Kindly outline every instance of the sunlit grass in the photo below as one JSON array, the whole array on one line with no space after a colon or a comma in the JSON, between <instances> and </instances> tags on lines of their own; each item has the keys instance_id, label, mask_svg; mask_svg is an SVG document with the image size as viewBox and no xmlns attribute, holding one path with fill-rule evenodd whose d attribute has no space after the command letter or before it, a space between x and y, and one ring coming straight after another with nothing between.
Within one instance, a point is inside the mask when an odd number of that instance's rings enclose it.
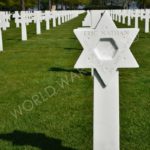
<instances>
[{"instance_id":1,"label":"sunlit grass","mask_svg":"<svg viewBox=\"0 0 150 150\"><path fill-rule=\"evenodd\" d=\"M12 22L11 28L3 33L4 41L4 52L0 54L0 128L0 150L40 150L67 150L71 149L84 150L92 150L92 131L93 121L92 117L93 107L93 80L89 73L80 73L73 69L73 67L82 50L82 48L73 33L73 30L81 25L84 15L81 15L80 17L48 31L45 30L45 22L42 23L42 34L37 36L35 33L35 25L31 24L28 28L28 41L24 42L21 41L20 29L16 29L14 23ZM150 60L150 34L146 34L141 31L138 40L133 44L131 49L140 66L140 69L120 69L120 101L121 123L121 150L150 150L150 144L150 82L149 78L150 74L149 70ZM20 112L14 116L14 109ZM118 24L119 27L128 27L124 25ZM62 85L62 81L66 82ZM143 27L142 22L140 27Z\"/></svg>"}]
</instances>

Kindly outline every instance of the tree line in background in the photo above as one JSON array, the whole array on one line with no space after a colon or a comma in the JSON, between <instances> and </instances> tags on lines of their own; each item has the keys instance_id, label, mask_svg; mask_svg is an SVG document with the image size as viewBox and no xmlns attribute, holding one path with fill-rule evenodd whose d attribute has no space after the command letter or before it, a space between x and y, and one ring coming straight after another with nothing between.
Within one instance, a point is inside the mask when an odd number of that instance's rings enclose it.
<instances>
[{"instance_id":1,"label":"tree line in background","mask_svg":"<svg viewBox=\"0 0 150 150\"><path fill-rule=\"evenodd\" d=\"M78 5L85 5L87 9L102 9L111 8L109 9L116 8L127 8L128 4L133 0L121 0L118 2L122 2L122 6L119 6L117 0L0 0L0 9L3 10L26 10L30 8L31 9L35 9L42 10L40 9L47 10L51 10L52 6L53 5L60 6L59 9L76 9ZM146 8L150 7L150 0L135 0L139 5L140 8ZM110 3L110 5L109 6L106 4Z\"/></svg>"},{"instance_id":2,"label":"tree line in background","mask_svg":"<svg viewBox=\"0 0 150 150\"><path fill-rule=\"evenodd\" d=\"M58 5L58 4L63 7L60 8L64 9L66 5L66 9L68 6L70 9L74 9L76 6L81 5L85 5L89 4L91 0L0 0L0 7L1 9L10 10L25 10L31 8L29 9L38 8L40 11L41 9L50 10L52 7L52 5Z\"/></svg>"},{"instance_id":3,"label":"tree line in background","mask_svg":"<svg viewBox=\"0 0 150 150\"><path fill-rule=\"evenodd\" d=\"M148 8L149 7L150 9L150 0L139 0L140 3L143 4L144 8Z\"/></svg>"},{"instance_id":4,"label":"tree line in background","mask_svg":"<svg viewBox=\"0 0 150 150\"><path fill-rule=\"evenodd\" d=\"M130 7L128 6L132 3L136 3L137 5L137 7L142 8L150 8L150 0L92 0L92 3L90 3L96 7L94 8L98 7L97 8L105 9L109 8L107 9L116 9L114 8L118 9L116 8L120 9L124 8L126 9Z\"/></svg>"}]
</instances>

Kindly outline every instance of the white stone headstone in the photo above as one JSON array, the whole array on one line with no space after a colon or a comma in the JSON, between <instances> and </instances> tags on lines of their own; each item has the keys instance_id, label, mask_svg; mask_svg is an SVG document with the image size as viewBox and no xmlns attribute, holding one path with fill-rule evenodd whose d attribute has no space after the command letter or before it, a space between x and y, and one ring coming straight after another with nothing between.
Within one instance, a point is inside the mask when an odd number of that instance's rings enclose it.
<instances>
[{"instance_id":1,"label":"white stone headstone","mask_svg":"<svg viewBox=\"0 0 150 150\"><path fill-rule=\"evenodd\" d=\"M62 24L63 23L65 22L64 17L63 11L61 16L62 20Z\"/></svg>"},{"instance_id":2,"label":"white stone headstone","mask_svg":"<svg viewBox=\"0 0 150 150\"><path fill-rule=\"evenodd\" d=\"M122 10L122 23L125 24L126 22L126 14L125 10Z\"/></svg>"},{"instance_id":3,"label":"white stone headstone","mask_svg":"<svg viewBox=\"0 0 150 150\"><path fill-rule=\"evenodd\" d=\"M50 28L50 22L51 16L50 11L45 11L45 16L46 26L46 30L49 30Z\"/></svg>"},{"instance_id":4,"label":"white stone headstone","mask_svg":"<svg viewBox=\"0 0 150 150\"><path fill-rule=\"evenodd\" d=\"M39 35L41 34L41 19L42 21L41 16L41 11L35 11L34 14L34 21L36 24L36 34Z\"/></svg>"},{"instance_id":5,"label":"white stone headstone","mask_svg":"<svg viewBox=\"0 0 150 150\"><path fill-rule=\"evenodd\" d=\"M61 25L61 16L62 15L58 14L58 25Z\"/></svg>"},{"instance_id":6,"label":"white stone headstone","mask_svg":"<svg viewBox=\"0 0 150 150\"><path fill-rule=\"evenodd\" d=\"M14 15L13 13L13 18L15 19L16 27L19 28L19 21L20 15L18 11L15 11Z\"/></svg>"},{"instance_id":7,"label":"white stone headstone","mask_svg":"<svg viewBox=\"0 0 150 150\"><path fill-rule=\"evenodd\" d=\"M3 51L3 41L2 34L2 30L6 30L8 26L8 25L7 21L8 23L7 17L5 13L6 12L0 12L0 51Z\"/></svg>"},{"instance_id":8,"label":"white stone headstone","mask_svg":"<svg viewBox=\"0 0 150 150\"><path fill-rule=\"evenodd\" d=\"M26 17L26 14L23 10L21 13L21 17L19 21L20 21L21 25L21 33L22 41L26 41L27 39L27 29L26 25L28 21Z\"/></svg>"},{"instance_id":9,"label":"white stone headstone","mask_svg":"<svg viewBox=\"0 0 150 150\"><path fill-rule=\"evenodd\" d=\"M141 22L144 18L145 9L144 11L144 9L140 9L140 16Z\"/></svg>"},{"instance_id":10,"label":"white stone headstone","mask_svg":"<svg viewBox=\"0 0 150 150\"><path fill-rule=\"evenodd\" d=\"M82 26L92 27L91 26L92 24L91 15L90 11L87 11L87 14L83 22L82 21Z\"/></svg>"},{"instance_id":11,"label":"white stone headstone","mask_svg":"<svg viewBox=\"0 0 150 150\"><path fill-rule=\"evenodd\" d=\"M53 28L57 27L56 26L56 12L53 12L52 15L53 24Z\"/></svg>"},{"instance_id":12,"label":"white stone headstone","mask_svg":"<svg viewBox=\"0 0 150 150\"><path fill-rule=\"evenodd\" d=\"M135 28L138 28L139 24L139 13L138 9L136 10L135 11Z\"/></svg>"},{"instance_id":13,"label":"white stone headstone","mask_svg":"<svg viewBox=\"0 0 150 150\"><path fill-rule=\"evenodd\" d=\"M90 10L91 16L91 28L96 28L97 25L100 20L102 15L104 12L103 10L92 10L91 12Z\"/></svg>"},{"instance_id":14,"label":"white stone headstone","mask_svg":"<svg viewBox=\"0 0 150 150\"><path fill-rule=\"evenodd\" d=\"M128 26L131 26L131 13L130 8L127 13L128 17Z\"/></svg>"},{"instance_id":15,"label":"white stone headstone","mask_svg":"<svg viewBox=\"0 0 150 150\"><path fill-rule=\"evenodd\" d=\"M149 30L150 27L149 24L150 16L150 12L147 8L146 10L145 15L145 33L149 33L150 32L150 28Z\"/></svg>"},{"instance_id":16,"label":"white stone headstone","mask_svg":"<svg viewBox=\"0 0 150 150\"><path fill-rule=\"evenodd\" d=\"M78 60L75 65L75 68L94 68L94 136L93 134L94 139L93 144L94 150L120 150L119 135L119 129L120 131L119 122L119 75L118 68L134 68L139 67L137 63L130 50L131 45L139 31L138 29L125 29L117 28L110 16L106 11L96 28L97 29L85 28L79 28L73 31L79 40L84 49Z\"/></svg>"},{"instance_id":17,"label":"white stone headstone","mask_svg":"<svg viewBox=\"0 0 150 150\"><path fill-rule=\"evenodd\" d=\"M2 35L2 31L0 27L0 52L3 51L3 44Z\"/></svg>"},{"instance_id":18,"label":"white stone headstone","mask_svg":"<svg viewBox=\"0 0 150 150\"><path fill-rule=\"evenodd\" d=\"M118 13L118 22L121 23L121 10L119 10Z\"/></svg>"}]
</instances>

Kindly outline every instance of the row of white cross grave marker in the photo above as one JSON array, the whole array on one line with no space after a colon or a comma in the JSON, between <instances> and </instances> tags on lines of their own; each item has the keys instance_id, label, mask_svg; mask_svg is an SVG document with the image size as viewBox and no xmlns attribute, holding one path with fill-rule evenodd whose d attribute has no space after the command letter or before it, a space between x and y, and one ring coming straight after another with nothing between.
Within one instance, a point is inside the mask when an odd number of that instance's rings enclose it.
<instances>
[{"instance_id":1,"label":"row of white cross grave marker","mask_svg":"<svg viewBox=\"0 0 150 150\"><path fill-rule=\"evenodd\" d=\"M139 28L139 18L142 22L142 20L145 20L145 33L146 33L150 32L150 28L149 24L150 18L150 9L138 9L134 10L111 10L111 12L110 13L113 19L114 20L120 22L122 22L124 25L126 22L126 17L127 19L127 25L130 26L131 26L131 19L135 18L134 19L134 23L135 22L134 26L135 28ZM122 17L122 21L121 19Z\"/></svg>"},{"instance_id":2,"label":"row of white cross grave marker","mask_svg":"<svg viewBox=\"0 0 150 150\"><path fill-rule=\"evenodd\" d=\"M75 34L83 47L83 51L80 56L75 65L75 68L90 68L93 70L94 84L94 130L93 136L94 140L93 141L94 145L93 150L120 150L120 134L119 127L120 129L119 116L119 73L118 68L135 68L139 67L139 66L135 59L130 50L131 45L139 32L139 28L117 28L110 15L110 11L89 11L83 22L84 27L73 30Z\"/></svg>"},{"instance_id":3,"label":"row of white cross grave marker","mask_svg":"<svg viewBox=\"0 0 150 150\"><path fill-rule=\"evenodd\" d=\"M149 33L150 31L150 24L149 26L150 20L150 9L139 9L131 10L127 10L123 9L125 10L109 10L109 12L112 17L114 21L117 21L121 23L126 24L126 22L128 26L131 26L132 19L134 20L135 24L134 23L135 28L139 28L139 18L142 22L143 19L145 22L145 29L144 27L145 33ZM101 14L106 10L96 11L98 10L93 11L95 10L91 11L86 12L88 13L88 14L83 23L84 24L82 25L87 24L91 26L94 26L97 21L98 19L99 21L100 15Z\"/></svg>"},{"instance_id":4,"label":"row of white cross grave marker","mask_svg":"<svg viewBox=\"0 0 150 150\"><path fill-rule=\"evenodd\" d=\"M130 50L131 45L139 32L139 28L117 28L112 19L118 20L116 16L123 14L116 11L106 11L88 11L87 15L82 23L84 27L73 30L76 35L84 49L75 65L75 68L91 68L93 72L94 80L94 136L93 134L94 140L94 150L120 150L119 133L120 135L119 127L120 129L119 122L119 73L118 68L135 68L139 67L139 66L135 59ZM37 29L37 34L41 34L40 27L40 23L43 19L47 21L47 30L49 26L48 20L53 19L53 26L55 27L57 17L59 23L66 21L78 16L79 12L75 11L71 12L62 12L56 13L55 11L51 17L51 12L45 12L44 14L41 12L36 12L32 13L22 12L19 16L17 12L13 15L15 18L16 25L18 28L20 23L23 31L30 22L35 21ZM3 16L8 15L7 17L3 17L0 27L4 29L10 26L9 22L10 18L10 14L4 13L3 12ZM26 28L22 33L26 32ZM79 13L83 13L82 11Z\"/></svg>"},{"instance_id":5,"label":"row of white cross grave marker","mask_svg":"<svg viewBox=\"0 0 150 150\"><path fill-rule=\"evenodd\" d=\"M10 22L11 14L8 12L0 12L0 51L3 51L3 47L2 36L2 29L5 30L10 27Z\"/></svg>"},{"instance_id":6,"label":"row of white cross grave marker","mask_svg":"<svg viewBox=\"0 0 150 150\"><path fill-rule=\"evenodd\" d=\"M21 35L22 41L26 41L27 39L27 28L26 26L33 22L36 24L36 33L37 35L41 34L41 22L44 21L46 22L46 30L50 30L50 20L52 20L52 24L54 28L55 27L58 25L56 24L60 25L76 17L78 17L78 15L84 13L85 11L49 11L43 11L45 12L39 11L33 11L35 12L29 11L22 11L20 12L16 11L12 16L15 20L16 26L18 29L21 25ZM0 51L3 51L2 33L2 30L5 30L10 27L11 13L7 12L0 12Z\"/></svg>"}]
</instances>

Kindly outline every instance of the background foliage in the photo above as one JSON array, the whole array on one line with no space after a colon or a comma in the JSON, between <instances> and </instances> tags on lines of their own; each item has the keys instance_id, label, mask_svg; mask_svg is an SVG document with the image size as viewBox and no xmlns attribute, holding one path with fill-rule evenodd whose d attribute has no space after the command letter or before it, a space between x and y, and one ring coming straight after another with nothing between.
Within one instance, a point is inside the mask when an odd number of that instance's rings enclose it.
<instances>
[{"instance_id":1,"label":"background foliage","mask_svg":"<svg viewBox=\"0 0 150 150\"><path fill-rule=\"evenodd\" d=\"M75 6L80 5L86 5L90 3L90 0L1 0L0 4L0 8L3 9L7 9L12 10L12 9L16 10L20 9L21 10L25 10L25 9L38 7L39 9L43 8L44 9L48 9L50 8L49 5L58 4L70 6L70 8L75 8Z\"/></svg>"},{"instance_id":2,"label":"background foliage","mask_svg":"<svg viewBox=\"0 0 150 150\"><path fill-rule=\"evenodd\" d=\"M122 0L122 7L118 6L117 6L117 2L116 5L116 6L108 6L107 4L107 0L1 0L0 3L0 9L7 10L25 10L29 8L36 8L45 10L46 9L51 9L51 6L55 4L57 5L60 4L61 6L65 6L66 9L76 9L78 5L85 5L87 9L116 9L124 8L124 6L130 2L132 1L126 0ZM136 0L138 3L140 8L149 8L150 6L150 0ZM65 7L61 7L62 10Z\"/></svg>"}]
</instances>

